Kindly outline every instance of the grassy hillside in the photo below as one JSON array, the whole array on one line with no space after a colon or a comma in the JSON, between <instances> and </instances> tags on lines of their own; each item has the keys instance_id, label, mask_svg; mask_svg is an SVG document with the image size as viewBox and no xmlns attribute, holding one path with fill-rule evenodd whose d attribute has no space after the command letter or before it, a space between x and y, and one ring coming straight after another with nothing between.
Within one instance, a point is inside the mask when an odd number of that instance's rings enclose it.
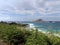
<instances>
[{"instance_id":1,"label":"grassy hillside","mask_svg":"<svg viewBox=\"0 0 60 45\"><path fill-rule=\"evenodd\" d=\"M25 25L19 25L14 23L10 24L6 23L0 23L0 45L2 44L5 45L60 45L60 38L52 35L53 34L49 34L47 35L42 33L37 30L39 29L34 30L32 29L30 30L26 29Z\"/></svg>"}]
</instances>

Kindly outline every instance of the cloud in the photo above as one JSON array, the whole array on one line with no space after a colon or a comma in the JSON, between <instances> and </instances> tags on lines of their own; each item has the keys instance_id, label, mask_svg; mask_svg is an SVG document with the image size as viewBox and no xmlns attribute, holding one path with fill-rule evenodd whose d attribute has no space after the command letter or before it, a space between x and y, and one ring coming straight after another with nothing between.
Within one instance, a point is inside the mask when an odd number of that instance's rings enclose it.
<instances>
[{"instance_id":1,"label":"cloud","mask_svg":"<svg viewBox=\"0 0 60 45\"><path fill-rule=\"evenodd\" d=\"M6 15L0 15L0 21L10 21L10 16Z\"/></svg>"},{"instance_id":2,"label":"cloud","mask_svg":"<svg viewBox=\"0 0 60 45\"><path fill-rule=\"evenodd\" d=\"M17 0L16 5L14 5L14 7L12 7L14 9L13 11L17 12L17 13L20 12L20 13L29 13L29 12L34 15L34 13L39 12L39 13L42 13L44 15L48 14L48 13L57 13L57 12L60 12L60 1L59 0L56 0L54 1L54 0L51 0L49 1L49 0L39 0L37 1L37 0L33 0L33 1L32 0L20 0L20 2L18 2ZM21 3L20 3L21 2ZM11 10L11 9L10 10Z\"/></svg>"},{"instance_id":3,"label":"cloud","mask_svg":"<svg viewBox=\"0 0 60 45\"><path fill-rule=\"evenodd\" d=\"M24 19L24 20L27 20L28 19L28 20L32 20L34 18L34 19L37 19L41 17L47 17L48 18L48 17L56 17L56 15L58 15L57 17L60 17L60 0L19 0L17 1L17 0L0 0L0 10L1 12L0 13L1 15L4 15L4 17L9 17L6 20L9 18L9 19L12 18L13 20L18 20L19 19L23 20ZM14 17L14 15L17 15L17 17ZM21 15L23 15L22 17L22 19L21 19ZM8 16L5 16L5 15L8 15ZM30 17L32 18L30 19ZM26 16L26 15L28 15ZM3 11L4 11L4 12ZM20 16L19 15L20 15ZM25 15L25 16L24 16ZM31 15L31 16L30 16ZM40 16L39 15L40 15ZM11 17L10 17L11 16ZM34 17L33 17L34 16ZM13 17L14 17L14 18ZM2 19L2 18L1 19Z\"/></svg>"}]
</instances>

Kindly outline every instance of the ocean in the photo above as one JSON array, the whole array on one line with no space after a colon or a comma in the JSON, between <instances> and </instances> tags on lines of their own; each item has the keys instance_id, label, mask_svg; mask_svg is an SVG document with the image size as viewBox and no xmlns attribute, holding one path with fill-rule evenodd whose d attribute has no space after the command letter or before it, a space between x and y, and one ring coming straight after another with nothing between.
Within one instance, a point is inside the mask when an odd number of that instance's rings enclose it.
<instances>
[{"instance_id":1,"label":"ocean","mask_svg":"<svg viewBox=\"0 0 60 45\"><path fill-rule=\"evenodd\" d=\"M60 22L55 21L57 22L33 22L25 21L27 22L24 21L19 23L28 24L32 27L34 27L43 31L47 31L48 33L48 31L53 32L60 32Z\"/></svg>"}]
</instances>

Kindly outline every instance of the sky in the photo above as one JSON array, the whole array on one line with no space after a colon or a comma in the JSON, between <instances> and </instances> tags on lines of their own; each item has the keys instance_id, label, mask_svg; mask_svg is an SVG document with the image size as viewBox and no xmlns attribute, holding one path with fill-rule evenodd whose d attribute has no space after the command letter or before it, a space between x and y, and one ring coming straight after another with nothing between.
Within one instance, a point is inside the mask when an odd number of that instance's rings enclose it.
<instances>
[{"instance_id":1,"label":"sky","mask_svg":"<svg viewBox=\"0 0 60 45\"><path fill-rule=\"evenodd\" d=\"M60 0L0 0L0 21L34 21L32 20L42 19L46 21L60 21Z\"/></svg>"}]
</instances>

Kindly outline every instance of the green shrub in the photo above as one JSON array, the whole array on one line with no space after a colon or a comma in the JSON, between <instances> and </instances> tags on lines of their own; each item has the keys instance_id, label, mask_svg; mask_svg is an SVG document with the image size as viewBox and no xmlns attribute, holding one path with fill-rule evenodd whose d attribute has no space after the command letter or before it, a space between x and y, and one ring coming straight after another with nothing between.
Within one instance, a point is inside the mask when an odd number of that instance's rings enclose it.
<instances>
[{"instance_id":1,"label":"green shrub","mask_svg":"<svg viewBox=\"0 0 60 45\"><path fill-rule=\"evenodd\" d=\"M23 45L60 45L60 37L55 37L57 36L52 35L54 33L51 33L51 36L50 34L47 35L42 33L37 30L39 29L33 30L34 29L29 30L25 29L25 28L20 26L19 24L18 28L19 27L18 29L16 24L10 24L12 25L7 24L3 23L5 24L1 23L0 26L0 39L1 39L6 43L9 45L20 45L18 44Z\"/></svg>"}]
</instances>

